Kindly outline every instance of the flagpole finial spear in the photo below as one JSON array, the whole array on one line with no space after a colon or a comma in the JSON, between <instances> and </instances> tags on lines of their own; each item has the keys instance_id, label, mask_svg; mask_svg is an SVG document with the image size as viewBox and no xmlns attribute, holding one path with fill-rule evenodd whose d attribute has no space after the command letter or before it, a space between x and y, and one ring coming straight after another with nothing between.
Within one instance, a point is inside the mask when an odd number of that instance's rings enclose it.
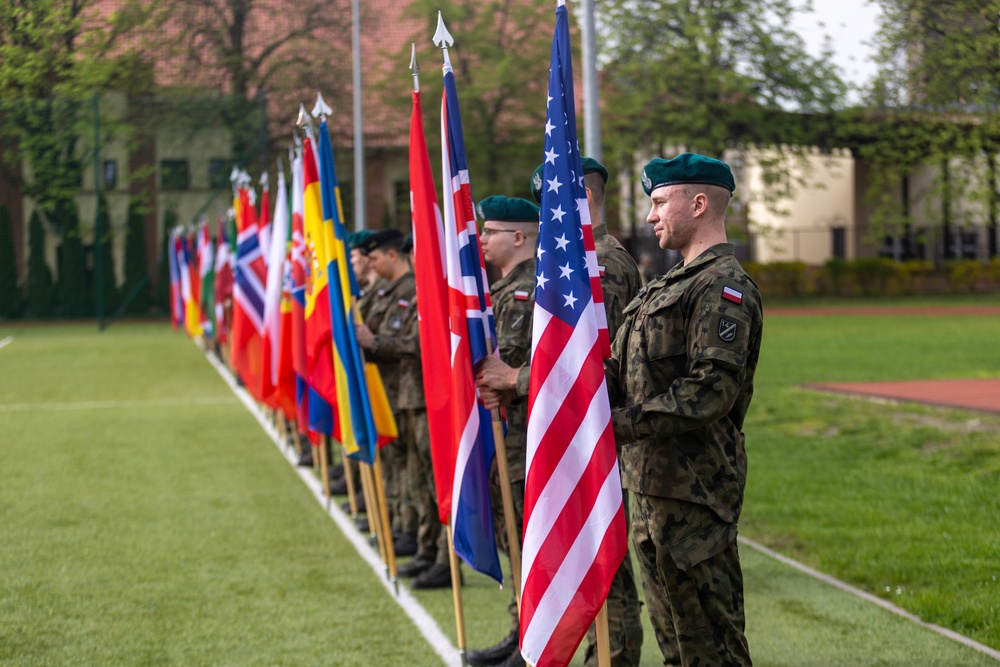
<instances>
[{"instance_id":1,"label":"flagpole finial spear","mask_svg":"<svg viewBox=\"0 0 1000 667\"><path fill-rule=\"evenodd\" d=\"M320 92L317 92L317 100L312 110L312 116L325 120L328 115L333 111L325 102Z\"/></svg>"},{"instance_id":2,"label":"flagpole finial spear","mask_svg":"<svg viewBox=\"0 0 1000 667\"><path fill-rule=\"evenodd\" d=\"M443 49L443 56L445 64L450 64L450 58L448 52L448 48L454 44L454 39L446 27L440 9L438 12L438 21L436 30L432 40L434 44Z\"/></svg>"},{"instance_id":3,"label":"flagpole finial spear","mask_svg":"<svg viewBox=\"0 0 1000 667\"><path fill-rule=\"evenodd\" d=\"M414 92L419 92L419 67L416 56L415 43L411 43L411 56L410 67L413 78L413 88Z\"/></svg>"},{"instance_id":4,"label":"flagpole finial spear","mask_svg":"<svg viewBox=\"0 0 1000 667\"><path fill-rule=\"evenodd\" d=\"M300 103L299 112L296 123L297 127L301 128L307 137L312 141L313 135L313 129L311 117L306 111L304 105Z\"/></svg>"},{"instance_id":5,"label":"flagpole finial spear","mask_svg":"<svg viewBox=\"0 0 1000 667\"><path fill-rule=\"evenodd\" d=\"M261 175L258 181L262 188L266 190L269 186L269 179L268 174L265 170Z\"/></svg>"}]
</instances>

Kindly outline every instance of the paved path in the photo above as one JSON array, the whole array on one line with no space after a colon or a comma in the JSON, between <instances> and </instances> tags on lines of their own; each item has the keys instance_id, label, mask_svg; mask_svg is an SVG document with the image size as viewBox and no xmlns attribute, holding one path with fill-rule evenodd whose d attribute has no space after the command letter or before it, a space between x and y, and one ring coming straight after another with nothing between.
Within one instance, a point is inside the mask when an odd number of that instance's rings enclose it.
<instances>
[{"instance_id":1,"label":"paved path","mask_svg":"<svg viewBox=\"0 0 1000 667\"><path fill-rule=\"evenodd\" d=\"M901 401L910 401L940 406L961 408L1000 413L1000 379L948 379L946 380L926 380L887 382L809 384L809 388L870 397L877 397Z\"/></svg>"}]
</instances>

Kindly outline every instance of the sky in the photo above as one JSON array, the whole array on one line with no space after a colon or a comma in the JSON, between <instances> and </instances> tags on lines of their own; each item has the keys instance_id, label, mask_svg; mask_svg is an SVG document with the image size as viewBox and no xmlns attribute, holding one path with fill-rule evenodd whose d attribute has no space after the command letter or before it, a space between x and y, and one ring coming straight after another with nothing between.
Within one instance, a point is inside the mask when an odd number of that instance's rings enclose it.
<instances>
[{"instance_id":1,"label":"sky","mask_svg":"<svg viewBox=\"0 0 1000 667\"><path fill-rule=\"evenodd\" d=\"M834 50L834 62L842 71L842 75L848 83L859 86L871 79L877 69L872 59L874 51L871 42L876 30L880 10L877 4L871 0L813 0L813 12L808 13L798 12L793 22L793 28L804 38L808 50L814 55L819 56L825 34L831 37Z\"/></svg>"}]
</instances>

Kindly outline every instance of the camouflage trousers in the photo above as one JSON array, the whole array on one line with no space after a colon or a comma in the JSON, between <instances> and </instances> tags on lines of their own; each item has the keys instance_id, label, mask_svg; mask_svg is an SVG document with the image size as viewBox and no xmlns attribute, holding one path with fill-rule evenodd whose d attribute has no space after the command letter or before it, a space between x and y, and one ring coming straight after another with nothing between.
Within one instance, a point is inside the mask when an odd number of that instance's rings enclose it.
<instances>
[{"instance_id":1,"label":"camouflage trousers","mask_svg":"<svg viewBox=\"0 0 1000 667\"><path fill-rule=\"evenodd\" d=\"M426 409L405 409L403 413L403 420L408 433L412 434L412 446L408 453L407 468L408 496L416 511L417 517L417 536L418 550L415 557L447 563L447 546L444 554L439 554L439 540L442 530L438 512L434 482L431 449Z\"/></svg>"},{"instance_id":2,"label":"camouflage trousers","mask_svg":"<svg viewBox=\"0 0 1000 667\"><path fill-rule=\"evenodd\" d=\"M399 434L397 440L380 449L386 497L386 502L392 530L404 533L416 533L418 525L416 510L409 495L408 460L413 445L413 432L407 429L404 411L398 411L393 414Z\"/></svg>"},{"instance_id":3,"label":"camouflage trousers","mask_svg":"<svg viewBox=\"0 0 1000 667\"><path fill-rule=\"evenodd\" d=\"M631 553L626 553L624 560L616 572L610 586L607 602L611 667L639 667L643 637L643 629L641 619L641 604L639 600L634 573ZM596 640L596 626L592 625L586 634L585 667L597 667L598 663ZM625 498L625 512L627 521L629 508L627 492Z\"/></svg>"},{"instance_id":4,"label":"camouflage trousers","mask_svg":"<svg viewBox=\"0 0 1000 667\"><path fill-rule=\"evenodd\" d=\"M752 665L744 632L745 627L743 582L736 540L736 525L723 522L711 509L698 504L635 493L632 499L632 536L648 610L665 665L681 665L687 667L743 667Z\"/></svg>"}]
</instances>

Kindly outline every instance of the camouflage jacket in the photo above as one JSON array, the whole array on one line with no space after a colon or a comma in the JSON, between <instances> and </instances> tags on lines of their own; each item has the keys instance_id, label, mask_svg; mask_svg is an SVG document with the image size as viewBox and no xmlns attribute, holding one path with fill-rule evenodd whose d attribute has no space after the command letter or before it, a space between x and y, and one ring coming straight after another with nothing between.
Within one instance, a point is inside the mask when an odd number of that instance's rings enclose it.
<instances>
[{"instance_id":1,"label":"camouflage jacket","mask_svg":"<svg viewBox=\"0 0 1000 667\"><path fill-rule=\"evenodd\" d=\"M362 287L360 296L357 300L358 311L361 315L362 321L366 324L374 331L378 323L369 324L370 315L374 305L379 298L384 295L385 291L388 287L389 283L383 279L377 277L370 283Z\"/></svg>"},{"instance_id":2,"label":"camouflage jacket","mask_svg":"<svg viewBox=\"0 0 1000 667\"><path fill-rule=\"evenodd\" d=\"M491 296L496 326L500 359L510 367L527 369L531 350L532 324L536 267L536 260L532 258L522 262L491 286ZM506 407L507 425L506 445L512 480L523 479L526 456L527 399L522 396Z\"/></svg>"},{"instance_id":3,"label":"camouflage jacket","mask_svg":"<svg viewBox=\"0 0 1000 667\"><path fill-rule=\"evenodd\" d=\"M681 262L664 275L650 282L624 310L625 321L614 342L612 358L605 363L616 441L621 450L623 485L635 492L707 505L724 521L735 522L741 512L747 465L742 427L753 394L753 380L761 344L762 312L759 292L733 255L731 244L719 244L707 250L685 267Z\"/></svg>"},{"instance_id":4,"label":"camouflage jacket","mask_svg":"<svg viewBox=\"0 0 1000 667\"><path fill-rule=\"evenodd\" d=\"M636 263L632 257L616 238L608 232L606 224L602 224L594 228L595 247L601 278L601 282L610 338L613 343L624 318L624 310L637 294L641 285L641 277ZM518 374L517 391L520 396L527 396L529 388L529 369L526 365Z\"/></svg>"},{"instance_id":5,"label":"camouflage jacket","mask_svg":"<svg viewBox=\"0 0 1000 667\"><path fill-rule=\"evenodd\" d=\"M616 238L608 232L606 224L600 224L594 228L595 249L601 277L601 282L609 332L613 342L624 319L624 310L637 294L641 286L641 278L636 262Z\"/></svg>"},{"instance_id":6,"label":"camouflage jacket","mask_svg":"<svg viewBox=\"0 0 1000 667\"><path fill-rule=\"evenodd\" d=\"M402 408L401 401L403 388L401 362L404 355L419 356L419 342L416 336L409 337L403 335L412 312L416 310L415 297L415 280L413 272L408 272L379 291L372 304L366 324L377 338L374 348L365 351L366 360L377 363L392 410L396 412Z\"/></svg>"}]
</instances>

